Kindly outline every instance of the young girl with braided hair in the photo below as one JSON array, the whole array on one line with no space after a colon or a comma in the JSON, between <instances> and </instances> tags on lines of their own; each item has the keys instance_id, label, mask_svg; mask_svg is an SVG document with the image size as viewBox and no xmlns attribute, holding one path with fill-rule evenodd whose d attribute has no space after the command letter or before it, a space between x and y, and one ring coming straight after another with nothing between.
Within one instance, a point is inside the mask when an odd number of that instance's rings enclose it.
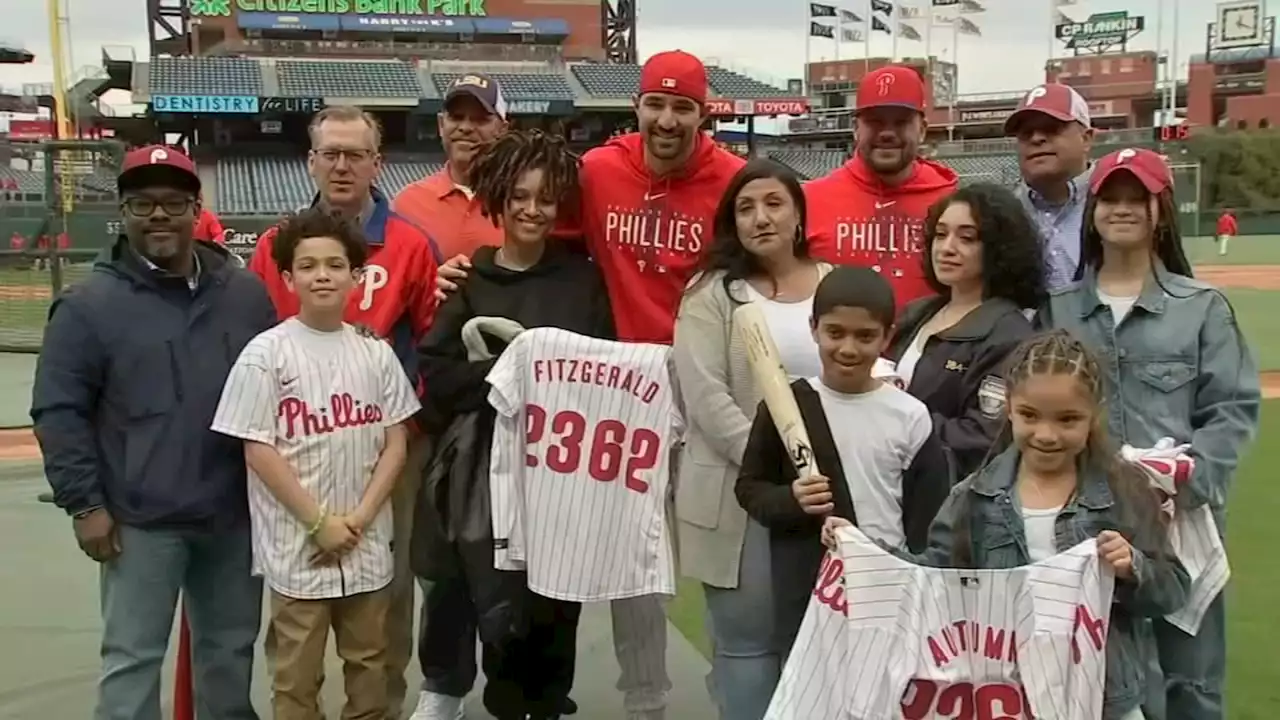
<instances>
[{"instance_id":1,"label":"young girl with braided hair","mask_svg":"<svg viewBox=\"0 0 1280 720\"><path fill-rule=\"evenodd\" d=\"M1183 556L1215 559L1188 563L1194 590L1188 606L1169 618L1158 617L1153 624L1162 678L1154 676L1145 710L1149 716L1178 720L1224 720L1223 690L1226 664L1224 587L1226 583L1225 507L1230 481L1244 448L1256 432L1260 409L1260 377L1227 298L1213 286L1195 278L1182 247L1171 171L1163 158L1148 149L1121 149L1101 159L1092 172L1082 231L1081 259L1076 283L1055 291L1036 321L1043 327L1064 328L1078 337L1102 359L1107 413L1113 438L1131 458L1157 460L1145 463L1155 482L1177 488L1172 509Z\"/></svg>"},{"instance_id":2,"label":"young girl with braided hair","mask_svg":"<svg viewBox=\"0 0 1280 720\"><path fill-rule=\"evenodd\" d=\"M496 415L488 403L487 376L497 359L470 360L461 336L464 325L474 317L506 318L523 328L554 327L597 338L614 339L612 315L601 276L588 257L550 238L562 201L578 195L578 161L561 138L536 130L508 132L482 151L471 170L471 183L483 211L505 235L500 247L481 247L473 253L468 281L441 306L420 350L427 393L424 403L431 436L439 439L437 455L429 464L418 509L412 557L415 574L431 583L424 586L426 610L418 648L425 681L414 718L454 718L475 680L474 638L479 631L486 682L484 704L489 713L500 720L548 720L574 708L567 696L573 682L579 604L540 597L527 589L523 572L494 570L494 547L487 495L490 447ZM439 500L433 479L459 476L469 479L467 495L484 494L460 511L458 499ZM448 444L465 421L477 428L469 443ZM444 538L441 527L462 528L457 539ZM502 343L487 337L496 357ZM484 528L468 535L467 528Z\"/></svg>"},{"instance_id":3,"label":"young girl with braided hair","mask_svg":"<svg viewBox=\"0 0 1280 720\"><path fill-rule=\"evenodd\" d=\"M1139 470L1118 460L1107 436L1104 402L1104 378L1100 365L1084 344L1062 330L1028 338L1010 355L1006 375L1009 447L993 449L994 456L971 476L955 486L930 527L927 550L909 559L935 567L1006 569L1039 562L1090 539L1096 539L1099 557L1117 576L1106 645L1106 677L1101 720L1141 720L1147 682L1145 658L1153 651L1148 619L1173 611L1185 601L1190 580L1170 548L1159 499ZM834 530L845 522L828 519L823 540L832 545ZM1037 717L1047 711L1036 707Z\"/></svg>"}]
</instances>

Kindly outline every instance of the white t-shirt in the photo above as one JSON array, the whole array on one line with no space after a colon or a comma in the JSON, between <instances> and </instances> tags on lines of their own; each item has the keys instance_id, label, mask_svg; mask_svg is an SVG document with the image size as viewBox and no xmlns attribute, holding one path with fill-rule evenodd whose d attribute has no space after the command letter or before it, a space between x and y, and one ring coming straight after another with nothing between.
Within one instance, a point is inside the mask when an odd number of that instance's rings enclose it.
<instances>
[{"instance_id":1,"label":"white t-shirt","mask_svg":"<svg viewBox=\"0 0 1280 720\"><path fill-rule=\"evenodd\" d=\"M748 283L747 292L752 302L760 307L771 335L778 349L783 367L791 380L808 377L817 377L821 372L821 364L816 343L810 325L812 314L812 297L796 302L783 302L766 297Z\"/></svg>"},{"instance_id":2,"label":"white t-shirt","mask_svg":"<svg viewBox=\"0 0 1280 720\"><path fill-rule=\"evenodd\" d=\"M915 368L921 358L924 345L928 338L917 332L905 349L896 366L896 373L902 380L905 386L909 387L914 373Z\"/></svg>"},{"instance_id":3,"label":"white t-shirt","mask_svg":"<svg viewBox=\"0 0 1280 720\"><path fill-rule=\"evenodd\" d=\"M809 381L818 393L836 445L852 499L858 527L870 536L896 547L906 547L902 520L903 474L911 465L917 453L932 433L932 419L926 406L919 400L889 383L883 383L875 390L861 394L837 393L815 378Z\"/></svg>"},{"instance_id":4,"label":"white t-shirt","mask_svg":"<svg viewBox=\"0 0 1280 720\"><path fill-rule=\"evenodd\" d=\"M354 512L363 496L384 446L386 429L410 418L421 406L394 350L384 341L363 337L348 325L335 332L318 331L294 317L255 337L243 350L229 374L212 426L213 431L274 447L294 471L304 490L332 515ZM393 576L391 510L387 503L354 549L333 566L317 567L310 561L317 547L306 535L307 528L281 503L251 469L248 486L253 540L253 573L264 577L271 589L295 599L339 598L380 589L389 583Z\"/></svg>"},{"instance_id":5,"label":"white t-shirt","mask_svg":"<svg viewBox=\"0 0 1280 720\"><path fill-rule=\"evenodd\" d=\"M1055 524L1062 508L1032 509L1023 507L1021 511L1030 562L1034 563L1043 561L1057 554Z\"/></svg>"},{"instance_id":6,"label":"white t-shirt","mask_svg":"<svg viewBox=\"0 0 1280 720\"><path fill-rule=\"evenodd\" d=\"M1108 294L1097 290L1099 300L1108 305L1111 311L1114 323L1117 325L1130 313L1139 296L1117 296Z\"/></svg>"}]
</instances>

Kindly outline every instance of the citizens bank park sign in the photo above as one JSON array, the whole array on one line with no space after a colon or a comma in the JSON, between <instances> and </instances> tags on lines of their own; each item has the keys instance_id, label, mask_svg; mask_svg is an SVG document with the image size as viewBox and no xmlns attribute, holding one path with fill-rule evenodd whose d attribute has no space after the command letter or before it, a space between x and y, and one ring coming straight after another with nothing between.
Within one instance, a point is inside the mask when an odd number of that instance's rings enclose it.
<instances>
[{"instance_id":1,"label":"citizens bank park sign","mask_svg":"<svg viewBox=\"0 0 1280 720\"><path fill-rule=\"evenodd\" d=\"M187 0L191 15L197 17L230 17L234 11L249 13L259 12L309 15L344 15L348 14L406 16L486 17L485 0Z\"/></svg>"},{"instance_id":2,"label":"citizens bank park sign","mask_svg":"<svg viewBox=\"0 0 1280 720\"><path fill-rule=\"evenodd\" d=\"M706 104L709 114L715 116L761 116L800 115L807 114L810 110L810 104L807 98L772 99L753 99L735 100L719 98L708 99Z\"/></svg>"}]
</instances>

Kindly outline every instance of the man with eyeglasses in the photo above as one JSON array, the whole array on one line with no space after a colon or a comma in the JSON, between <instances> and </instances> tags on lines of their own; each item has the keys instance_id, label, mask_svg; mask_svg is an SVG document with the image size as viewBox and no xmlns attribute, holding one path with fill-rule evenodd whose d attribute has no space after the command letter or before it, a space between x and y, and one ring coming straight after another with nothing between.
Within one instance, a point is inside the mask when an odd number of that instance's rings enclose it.
<instances>
[{"instance_id":1,"label":"man with eyeglasses","mask_svg":"<svg viewBox=\"0 0 1280 720\"><path fill-rule=\"evenodd\" d=\"M312 147L308 155L308 170L318 189L312 204L325 207L359 224L370 247L358 289L351 294L343 319L387 340L421 394L416 347L433 321L436 305L435 290L438 247L426 232L391 208L389 198L374 184L382 165L380 127L375 117L355 106L331 106L315 114L308 128ZM413 654L414 582L408 559L414 505L427 453L426 443L415 429L405 467L392 495L394 530L393 551L395 567L391 605L387 618L387 665L389 705L397 718L406 693L404 674ZM264 232L248 265L263 281L282 321L299 313L298 299L285 283L271 255L276 228ZM275 638L269 625L264 645L268 664L274 663Z\"/></svg>"},{"instance_id":2,"label":"man with eyeglasses","mask_svg":"<svg viewBox=\"0 0 1280 720\"><path fill-rule=\"evenodd\" d=\"M151 145L128 152L118 179L123 236L97 259L90 275L54 300L36 372L31 414L56 504L68 513L79 548L99 564L103 636L96 720L161 720L161 672L180 591L190 624L201 717L217 720L257 720L250 699L254 646L261 620L262 582L253 576L244 455L239 442L209 430L231 366L247 342L276 323L275 311L260 281L231 261L225 248L192 239L199 207L200 182L193 161L175 149Z\"/></svg>"}]
</instances>

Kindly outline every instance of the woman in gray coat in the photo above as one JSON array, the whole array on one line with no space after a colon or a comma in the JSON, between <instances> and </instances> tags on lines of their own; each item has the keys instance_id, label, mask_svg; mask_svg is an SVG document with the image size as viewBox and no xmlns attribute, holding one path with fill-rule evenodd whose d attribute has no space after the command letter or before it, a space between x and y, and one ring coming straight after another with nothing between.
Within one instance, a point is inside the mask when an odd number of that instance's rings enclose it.
<instances>
[{"instance_id":1,"label":"woman in gray coat","mask_svg":"<svg viewBox=\"0 0 1280 720\"><path fill-rule=\"evenodd\" d=\"M793 378L816 376L820 370L817 349L810 328L811 302L815 287L831 266L809 259L805 234L805 202L799 181L791 170L770 160L753 160L732 179L715 213L713 241L699 274L691 281L677 315L673 352L679 388L689 425L680 458L675 507L682 574L703 583L708 611L707 628L714 652L707 686L723 720L760 720L764 715L781 671L782 655L772 643L772 606L768 531L748 518L734 496L734 486L759 397L748 366L746 353L732 320L733 309L747 302L760 303L787 370Z\"/></svg>"}]
</instances>

